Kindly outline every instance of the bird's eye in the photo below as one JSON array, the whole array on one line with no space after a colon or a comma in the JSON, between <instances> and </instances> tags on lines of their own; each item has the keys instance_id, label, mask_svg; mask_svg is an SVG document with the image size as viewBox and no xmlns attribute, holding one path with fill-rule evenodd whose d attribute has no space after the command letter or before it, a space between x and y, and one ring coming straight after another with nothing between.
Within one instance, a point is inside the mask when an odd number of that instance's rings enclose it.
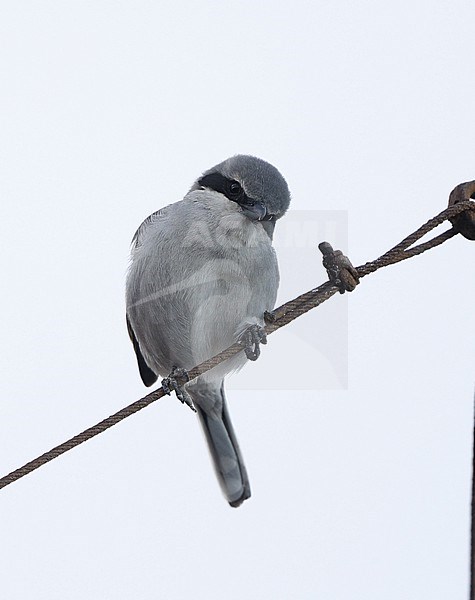
<instances>
[{"instance_id":1,"label":"bird's eye","mask_svg":"<svg viewBox=\"0 0 475 600\"><path fill-rule=\"evenodd\" d=\"M236 181L232 181L229 185L229 191L232 196L237 196L241 193L242 189L241 185Z\"/></svg>"}]
</instances>

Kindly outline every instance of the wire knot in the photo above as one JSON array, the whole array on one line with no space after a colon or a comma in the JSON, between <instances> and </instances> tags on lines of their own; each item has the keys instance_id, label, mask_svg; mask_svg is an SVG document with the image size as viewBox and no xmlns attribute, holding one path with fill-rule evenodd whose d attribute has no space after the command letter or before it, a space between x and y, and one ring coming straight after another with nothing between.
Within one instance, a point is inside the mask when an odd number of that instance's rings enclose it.
<instances>
[{"instance_id":1,"label":"wire knot","mask_svg":"<svg viewBox=\"0 0 475 600\"><path fill-rule=\"evenodd\" d=\"M359 283L359 275L357 271L353 266L350 260L339 250L333 250L332 246L327 242L321 242L318 247L323 255L323 265L326 270L330 280L338 289L341 295L346 291L353 291Z\"/></svg>"},{"instance_id":2,"label":"wire knot","mask_svg":"<svg viewBox=\"0 0 475 600\"><path fill-rule=\"evenodd\" d=\"M475 202L472 208L468 208L462 212L453 216L449 217L449 219L455 230L469 240L475 240ZM468 200L475 199L475 181L458 184L450 194L448 205L450 207L461 202Z\"/></svg>"}]
</instances>

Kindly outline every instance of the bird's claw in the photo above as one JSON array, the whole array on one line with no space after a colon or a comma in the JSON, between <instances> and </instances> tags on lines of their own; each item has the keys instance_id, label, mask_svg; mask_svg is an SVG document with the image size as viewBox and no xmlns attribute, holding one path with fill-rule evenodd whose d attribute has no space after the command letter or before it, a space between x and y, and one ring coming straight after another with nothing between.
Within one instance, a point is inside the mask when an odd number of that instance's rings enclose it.
<instances>
[{"instance_id":1,"label":"bird's claw","mask_svg":"<svg viewBox=\"0 0 475 600\"><path fill-rule=\"evenodd\" d=\"M357 271L353 266L350 260L339 250L333 250L332 246L327 242L322 242L318 246L323 255L323 264L327 272L331 282L338 287L340 293L342 294L346 291L353 291L359 283L359 276Z\"/></svg>"},{"instance_id":2,"label":"bird's claw","mask_svg":"<svg viewBox=\"0 0 475 600\"><path fill-rule=\"evenodd\" d=\"M255 361L260 355L260 344L267 344L267 336L264 328L256 324L255 324L248 327L241 337L239 343L244 346L244 350L247 358L252 361Z\"/></svg>"},{"instance_id":3,"label":"bird's claw","mask_svg":"<svg viewBox=\"0 0 475 600\"><path fill-rule=\"evenodd\" d=\"M163 379L161 383L161 386L165 394L170 395L173 390L177 397L182 403L187 405L193 412L197 412L190 396L184 387L184 385L189 379L188 373L185 369L174 366L169 376Z\"/></svg>"}]
</instances>

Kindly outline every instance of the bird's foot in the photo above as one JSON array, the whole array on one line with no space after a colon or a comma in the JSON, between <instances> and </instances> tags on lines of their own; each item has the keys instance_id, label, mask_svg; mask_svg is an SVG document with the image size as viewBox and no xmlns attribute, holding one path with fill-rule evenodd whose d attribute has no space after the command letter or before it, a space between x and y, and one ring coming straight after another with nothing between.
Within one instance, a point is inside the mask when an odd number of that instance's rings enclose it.
<instances>
[{"instance_id":1,"label":"bird's foot","mask_svg":"<svg viewBox=\"0 0 475 600\"><path fill-rule=\"evenodd\" d=\"M170 375L162 380L161 385L165 394L170 395L173 390L177 397L182 403L187 405L193 412L197 412L193 404L191 397L185 389L183 385L189 381L189 377L187 372L185 369L173 366Z\"/></svg>"},{"instance_id":2,"label":"bird's foot","mask_svg":"<svg viewBox=\"0 0 475 600\"><path fill-rule=\"evenodd\" d=\"M340 293L342 294L346 291L353 291L359 283L359 275L349 259L339 250L333 250L332 246L327 242L322 242L318 246L323 255L323 264L327 272L331 282L338 287Z\"/></svg>"},{"instance_id":3,"label":"bird's foot","mask_svg":"<svg viewBox=\"0 0 475 600\"><path fill-rule=\"evenodd\" d=\"M267 344L267 336L264 328L256 324L254 324L249 326L240 338L239 343L244 346L244 350L246 355L249 360L254 361L260 356L260 344Z\"/></svg>"}]
</instances>

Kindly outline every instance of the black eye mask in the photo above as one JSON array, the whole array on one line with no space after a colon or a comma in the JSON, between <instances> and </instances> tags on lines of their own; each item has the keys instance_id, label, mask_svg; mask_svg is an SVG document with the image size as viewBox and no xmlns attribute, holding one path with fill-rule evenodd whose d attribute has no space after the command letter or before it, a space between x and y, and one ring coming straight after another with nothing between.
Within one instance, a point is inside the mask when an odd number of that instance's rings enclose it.
<instances>
[{"instance_id":1,"label":"black eye mask","mask_svg":"<svg viewBox=\"0 0 475 600\"><path fill-rule=\"evenodd\" d=\"M200 186L208 188L223 194L231 201L235 202L241 207L244 214L252 220L265 221L270 221L275 220L275 216L267 213L264 203L260 201L256 201L248 197L245 192L240 183L235 180L227 178L222 174L215 172L204 176L197 182Z\"/></svg>"}]
</instances>

